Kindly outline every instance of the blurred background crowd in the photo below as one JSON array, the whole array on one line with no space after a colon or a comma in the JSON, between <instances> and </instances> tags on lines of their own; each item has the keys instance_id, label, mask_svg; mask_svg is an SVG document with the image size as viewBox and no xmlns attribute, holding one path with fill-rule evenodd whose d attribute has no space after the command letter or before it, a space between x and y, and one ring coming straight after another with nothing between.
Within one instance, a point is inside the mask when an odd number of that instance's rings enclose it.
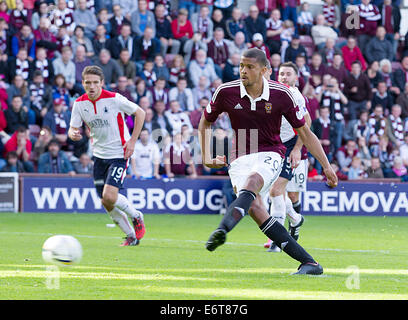
<instances>
[{"instance_id":1,"label":"blurred background crowd","mask_svg":"<svg viewBox=\"0 0 408 320\"><path fill-rule=\"evenodd\" d=\"M83 128L83 140L72 142L67 136L73 102L84 93L81 83L81 72L87 65L99 65L104 72L106 89L117 92L136 103L146 111L146 120L128 171L134 178L153 179L205 175L227 175L227 170L211 170L202 166L197 136L198 123L214 92L221 83L238 79L240 55L248 48L256 47L265 51L272 68L271 80L276 80L279 63L293 61L299 68L299 89L307 99L312 117L312 129L321 142L340 179L347 180L370 178L400 178L407 181L408 153L408 34L401 34L401 1L335 0L321 1L317 10L311 10L309 2L296 0L250 0L249 10L242 11L235 0L123 0L65 1L6 0L0 3L0 171L7 172L65 173L72 175L92 173L92 152L87 127ZM228 116L222 113L214 125L213 146L214 154L228 154L233 136ZM320 165L310 156L309 179L323 179ZM129 115L126 121L129 131L133 130L133 119Z\"/></svg>"}]
</instances>

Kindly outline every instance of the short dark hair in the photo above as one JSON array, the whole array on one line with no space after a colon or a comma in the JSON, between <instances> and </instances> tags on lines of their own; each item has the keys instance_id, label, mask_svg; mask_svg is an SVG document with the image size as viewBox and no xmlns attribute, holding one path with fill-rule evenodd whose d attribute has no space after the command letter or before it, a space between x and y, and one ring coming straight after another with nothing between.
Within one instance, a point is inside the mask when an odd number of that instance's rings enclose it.
<instances>
[{"instance_id":1,"label":"short dark hair","mask_svg":"<svg viewBox=\"0 0 408 320\"><path fill-rule=\"evenodd\" d=\"M103 71L100 67L95 65L93 65L85 67L82 73L82 78L84 78L84 76L90 74L99 76L101 81L105 80L104 79L104 76Z\"/></svg>"},{"instance_id":2,"label":"short dark hair","mask_svg":"<svg viewBox=\"0 0 408 320\"><path fill-rule=\"evenodd\" d=\"M268 60L264 51L260 49L256 48L252 48L245 51L242 56L248 58L253 58L257 60L255 61L263 67L267 67Z\"/></svg>"},{"instance_id":3,"label":"short dark hair","mask_svg":"<svg viewBox=\"0 0 408 320\"><path fill-rule=\"evenodd\" d=\"M279 67L278 72L280 71L281 67L289 67L293 69L295 72L297 76L299 72L298 66L297 68L297 65L290 61L282 63L281 63Z\"/></svg>"}]
</instances>

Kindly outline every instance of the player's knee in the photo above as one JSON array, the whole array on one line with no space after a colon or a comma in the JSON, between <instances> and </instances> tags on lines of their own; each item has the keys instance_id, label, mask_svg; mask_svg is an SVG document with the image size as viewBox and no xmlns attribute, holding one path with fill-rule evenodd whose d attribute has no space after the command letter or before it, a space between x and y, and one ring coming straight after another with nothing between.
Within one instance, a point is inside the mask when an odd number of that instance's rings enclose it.
<instances>
[{"instance_id":1,"label":"player's knee","mask_svg":"<svg viewBox=\"0 0 408 320\"><path fill-rule=\"evenodd\" d=\"M273 185L270 191L270 196L272 197L276 197L284 194L285 192L286 185L277 181L277 183L273 184Z\"/></svg>"},{"instance_id":2,"label":"player's knee","mask_svg":"<svg viewBox=\"0 0 408 320\"><path fill-rule=\"evenodd\" d=\"M299 199L299 194L296 192L288 192L288 196L292 203L294 203L298 201Z\"/></svg>"},{"instance_id":3,"label":"player's knee","mask_svg":"<svg viewBox=\"0 0 408 320\"><path fill-rule=\"evenodd\" d=\"M262 187L264 183L262 176L257 173L253 173L251 174L250 174L244 187L244 189L252 191L255 193L257 193Z\"/></svg>"},{"instance_id":4,"label":"player's knee","mask_svg":"<svg viewBox=\"0 0 408 320\"><path fill-rule=\"evenodd\" d=\"M106 209L108 207L113 207L117 199L117 197L115 197L115 195L104 192L102 198L102 203Z\"/></svg>"}]
</instances>

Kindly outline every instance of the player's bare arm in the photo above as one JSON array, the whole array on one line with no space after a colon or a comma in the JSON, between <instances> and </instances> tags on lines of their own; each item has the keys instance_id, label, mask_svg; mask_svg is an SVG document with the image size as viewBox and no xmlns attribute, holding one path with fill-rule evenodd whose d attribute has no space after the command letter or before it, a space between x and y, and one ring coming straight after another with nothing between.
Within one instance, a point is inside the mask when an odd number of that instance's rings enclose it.
<instances>
[{"instance_id":1,"label":"player's bare arm","mask_svg":"<svg viewBox=\"0 0 408 320\"><path fill-rule=\"evenodd\" d=\"M200 120L198 131L199 140L202 154L202 158L203 164L209 168L213 168L218 169L223 167L227 165L225 156L216 156L216 158L212 158L210 149L212 132L211 127L211 123L206 120L203 114Z\"/></svg>"},{"instance_id":2,"label":"player's bare arm","mask_svg":"<svg viewBox=\"0 0 408 320\"><path fill-rule=\"evenodd\" d=\"M68 136L71 140L76 141L78 141L82 139L82 134L81 136L80 130L79 128L71 127L70 127L68 131Z\"/></svg>"},{"instance_id":3,"label":"player's bare arm","mask_svg":"<svg viewBox=\"0 0 408 320\"><path fill-rule=\"evenodd\" d=\"M298 138L294 147L293 148L292 152L290 153L289 158L292 168L296 168L299 166L301 158L301 150L304 144L300 136ZM306 124L310 129L311 123L311 118L309 114L307 112L304 116L306 123Z\"/></svg>"},{"instance_id":4,"label":"player's bare arm","mask_svg":"<svg viewBox=\"0 0 408 320\"><path fill-rule=\"evenodd\" d=\"M145 118L145 112L142 108L138 108L136 112L133 114L135 117L135 125L130 139L125 143L124 148L125 152L124 157L125 160L129 159L132 155L134 151L136 142L137 142L139 136L142 129Z\"/></svg>"},{"instance_id":5,"label":"player's bare arm","mask_svg":"<svg viewBox=\"0 0 408 320\"><path fill-rule=\"evenodd\" d=\"M315 135L310 129L307 125L301 127L296 129L300 137L309 151L319 162L322 165L324 173L327 177L328 185L331 187L336 187L338 183L338 178L331 166L323 149L318 139Z\"/></svg>"}]
</instances>

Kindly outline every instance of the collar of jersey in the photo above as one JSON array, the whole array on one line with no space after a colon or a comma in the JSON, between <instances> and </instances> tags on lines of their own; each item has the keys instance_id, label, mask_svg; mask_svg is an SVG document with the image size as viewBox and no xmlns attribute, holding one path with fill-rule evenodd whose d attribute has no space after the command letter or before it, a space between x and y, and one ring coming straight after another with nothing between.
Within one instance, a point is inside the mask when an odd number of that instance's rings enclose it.
<instances>
[{"instance_id":1,"label":"collar of jersey","mask_svg":"<svg viewBox=\"0 0 408 320\"><path fill-rule=\"evenodd\" d=\"M240 83L240 95L242 99L245 95L246 96L250 99L251 103L251 104L258 101L263 100L264 100L268 101L269 99L270 92L269 88L269 84L267 80L263 77L263 90L262 94L258 98L254 99L248 94L241 80Z\"/></svg>"}]
</instances>

